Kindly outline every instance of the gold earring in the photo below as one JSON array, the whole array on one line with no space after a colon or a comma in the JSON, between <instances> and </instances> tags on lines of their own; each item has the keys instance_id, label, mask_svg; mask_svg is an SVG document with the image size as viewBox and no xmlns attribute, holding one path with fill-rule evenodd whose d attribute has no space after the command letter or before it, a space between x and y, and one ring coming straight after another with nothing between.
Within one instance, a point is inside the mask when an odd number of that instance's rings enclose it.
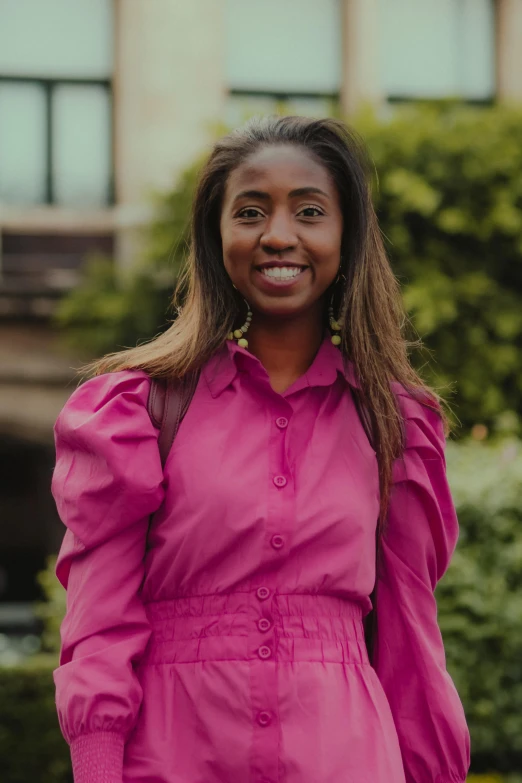
<instances>
[{"instance_id":1,"label":"gold earring","mask_svg":"<svg viewBox=\"0 0 522 783\"><path fill-rule=\"evenodd\" d=\"M338 318L334 317L333 307L334 293L333 291L328 310L330 330L332 331L331 342L338 347L342 341L342 337L337 333L342 331L344 324L344 317L342 313L340 313ZM340 268L336 279L334 282L334 288L341 279L346 280L345 275L341 273ZM341 264L342 262L342 256L341 258Z\"/></svg>"},{"instance_id":2,"label":"gold earring","mask_svg":"<svg viewBox=\"0 0 522 783\"><path fill-rule=\"evenodd\" d=\"M341 331L343 327L343 322L341 318L335 319L333 311L333 294L332 296L332 301L331 301L328 309L330 330L332 331L331 342L337 346L341 344L341 336L336 333Z\"/></svg>"},{"instance_id":3,"label":"gold earring","mask_svg":"<svg viewBox=\"0 0 522 783\"><path fill-rule=\"evenodd\" d=\"M252 319L252 312L248 303L246 300L244 300L247 306L247 314L245 323L240 328L230 332L227 337L228 340L232 340L237 339L237 343L239 347L248 348L248 341L244 336L248 330Z\"/></svg>"}]
</instances>

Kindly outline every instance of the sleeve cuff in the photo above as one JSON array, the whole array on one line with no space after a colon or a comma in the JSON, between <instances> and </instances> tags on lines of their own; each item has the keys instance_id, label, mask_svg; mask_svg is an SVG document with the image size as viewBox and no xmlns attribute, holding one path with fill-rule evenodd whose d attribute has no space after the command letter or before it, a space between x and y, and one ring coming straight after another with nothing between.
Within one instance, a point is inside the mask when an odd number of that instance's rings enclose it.
<instances>
[{"instance_id":1,"label":"sleeve cuff","mask_svg":"<svg viewBox=\"0 0 522 783\"><path fill-rule=\"evenodd\" d=\"M70 748L74 779L74 783L122 783L123 771L124 737L116 732L96 732L85 735L81 735L71 742Z\"/></svg>"}]
</instances>

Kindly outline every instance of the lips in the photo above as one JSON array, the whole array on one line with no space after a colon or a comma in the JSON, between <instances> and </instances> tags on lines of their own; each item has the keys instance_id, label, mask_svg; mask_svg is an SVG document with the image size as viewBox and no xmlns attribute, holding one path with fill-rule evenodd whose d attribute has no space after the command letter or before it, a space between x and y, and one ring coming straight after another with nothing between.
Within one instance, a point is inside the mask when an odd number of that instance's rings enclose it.
<instances>
[{"instance_id":1,"label":"lips","mask_svg":"<svg viewBox=\"0 0 522 783\"><path fill-rule=\"evenodd\" d=\"M288 289L298 285L307 274L311 267L291 264L281 265L265 264L261 267L256 267L256 279L258 287L270 294L278 290Z\"/></svg>"},{"instance_id":2,"label":"lips","mask_svg":"<svg viewBox=\"0 0 522 783\"><path fill-rule=\"evenodd\" d=\"M306 267L290 266L286 266L284 267L263 267L260 271L264 276L275 280L282 279L286 280L295 278L301 274Z\"/></svg>"},{"instance_id":3,"label":"lips","mask_svg":"<svg viewBox=\"0 0 522 783\"><path fill-rule=\"evenodd\" d=\"M256 266L256 268L263 276L272 280L290 280L299 276L304 270L308 268L308 265L295 263L296 262L277 260L271 260Z\"/></svg>"},{"instance_id":4,"label":"lips","mask_svg":"<svg viewBox=\"0 0 522 783\"><path fill-rule=\"evenodd\" d=\"M263 270L261 269L276 268L294 268L303 269L308 268L308 264L299 264L294 262L286 261L281 261L271 260L258 265L256 265L256 269Z\"/></svg>"}]
</instances>

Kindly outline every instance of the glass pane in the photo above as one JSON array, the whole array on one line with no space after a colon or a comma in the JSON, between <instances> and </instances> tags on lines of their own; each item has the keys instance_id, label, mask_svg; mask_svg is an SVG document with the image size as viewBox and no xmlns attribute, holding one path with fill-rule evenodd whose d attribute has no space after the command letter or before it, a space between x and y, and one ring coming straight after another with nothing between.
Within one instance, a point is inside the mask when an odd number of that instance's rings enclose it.
<instances>
[{"instance_id":1,"label":"glass pane","mask_svg":"<svg viewBox=\"0 0 522 783\"><path fill-rule=\"evenodd\" d=\"M229 88L236 89L293 92L335 92L340 88L342 70L341 9L341 0L262 0L226 0L226 74Z\"/></svg>"},{"instance_id":2,"label":"glass pane","mask_svg":"<svg viewBox=\"0 0 522 783\"><path fill-rule=\"evenodd\" d=\"M81 207L105 205L108 200L111 169L111 125L110 121L111 103L109 91L102 87L88 86L65 85L55 88L53 95L53 176L54 194L56 202L61 204Z\"/></svg>"},{"instance_id":3,"label":"glass pane","mask_svg":"<svg viewBox=\"0 0 522 783\"><path fill-rule=\"evenodd\" d=\"M493 97L495 93L495 15L492 0L461 0L461 12L460 16L461 26L460 69L459 78L464 94L470 98L486 98Z\"/></svg>"},{"instance_id":4,"label":"glass pane","mask_svg":"<svg viewBox=\"0 0 522 783\"><path fill-rule=\"evenodd\" d=\"M28 205L45 201L46 170L46 139L45 96L44 89L38 85L0 83L0 200L7 203Z\"/></svg>"},{"instance_id":5,"label":"glass pane","mask_svg":"<svg viewBox=\"0 0 522 783\"><path fill-rule=\"evenodd\" d=\"M389 95L411 97L441 97L454 95L456 88L455 78L458 43L456 36L454 9L456 0L439 0L435 3L431 0L380 0L379 7L381 70L384 92Z\"/></svg>"},{"instance_id":6,"label":"glass pane","mask_svg":"<svg viewBox=\"0 0 522 783\"><path fill-rule=\"evenodd\" d=\"M225 115L224 120L227 126L231 128L235 128L240 126L248 119L253 116L264 115L269 115L278 113L278 103L274 98L261 96L246 96L229 95L225 105Z\"/></svg>"},{"instance_id":7,"label":"glass pane","mask_svg":"<svg viewBox=\"0 0 522 783\"><path fill-rule=\"evenodd\" d=\"M319 97L304 98L297 96L290 96L286 101L278 101L275 97L251 95L232 95L228 96L225 106L224 122L230 128L235 128L240 126L248 119L253 116L263 116L277 114L291 114L314 117L322 117L331 116L334 112L335 103L332 99Z\"/></svg>"},{"instance_id":8,"label":"glass pane","mask_svg":"<svg viewBox=\"0 0 522 783\"><path fill-rule=\"evenodd\" d=\"M286 106L286 113L291 114L313 117L324 117L331 116L334 112L334 108L337 104L333 99L317 97L304 98L300 97L291 97Z\"/></svg>"},{"instance_id":9,"label":"glass pane","mask_svg":"<svg viewBox=\"0 0 522 783\"><path fill-rule=\"evenodd\" d=\"M388 95L415 98L463 97L467 98L488 97L492 94L494 85L494 53L493 0L428 0L379 0L380 73L384 91Z\"/></svg>"},{"instance_id":10,"label":"glass pane","mask_svg":"<svg viewBox=\"0 0 522 783\"><path fill-rule=\"evenodd\" d=\"M112 73L113 47L113 25L112 12L113 0L17 0L0 0L0 74L18 76L108 78Z\"/></svg>"}]
</instances>

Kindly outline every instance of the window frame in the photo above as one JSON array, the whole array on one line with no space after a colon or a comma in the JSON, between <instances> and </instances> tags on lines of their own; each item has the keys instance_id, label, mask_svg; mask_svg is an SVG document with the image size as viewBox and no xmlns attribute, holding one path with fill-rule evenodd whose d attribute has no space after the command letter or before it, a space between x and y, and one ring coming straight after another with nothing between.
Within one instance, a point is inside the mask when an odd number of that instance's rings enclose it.
<instances>
[{"instance_id":1,"label":"window frame","mask_svg":"<svg viewBox=\"0 0 522 783\"><path fill-rule=\"evenodd\" d=\"M40 205L56 205L55 195L53 165L53 115L52 108L54 91L61 86L97 86L105 89L109 100L109 125L107 129L109 141L109 175L107 186L106 201L100 208L113 206L115 202L115 177L114 168L115 164L114 143L114 119L113 84L111 78L97 78L63 77L55 78L28 76L0 75L0 86L4 84L27 84L36 85L43 89L45 105L44 129L45 139L45 192L44 199L37 205L28 206L23 208L34 208ZM63 208L67 205L58 205Z\"/></svg>"},{"instance_id":2,"label":"window frame","mask_svg":"<svg viewBox=\"0 0 522 783\"><path fill-rule=\"evenodd\" d=\"M482 98L473 98L462 96L434 97L421 97L396 94L391 94L385 95L385 102L391 106L410 105L417 104L427 106L444 106L448 105L478 107L488 108L498 104L498 98L496 92L490 96Z\"/></svg>"},{"instance_id":3,"label":"window frame","mask_svg":"<svg viewBox=\"0 0 522 783\"><path fill-rule=\"evenodd\" d=\"M295 99L312 100L325 100L332 101L338 111L341 106L341 91L325 92L303 91L284 91L236 88L229 88L226 94L230 97L247 98L267 98L279 103L290 102Z\"/></svg>"}]
</instances>

